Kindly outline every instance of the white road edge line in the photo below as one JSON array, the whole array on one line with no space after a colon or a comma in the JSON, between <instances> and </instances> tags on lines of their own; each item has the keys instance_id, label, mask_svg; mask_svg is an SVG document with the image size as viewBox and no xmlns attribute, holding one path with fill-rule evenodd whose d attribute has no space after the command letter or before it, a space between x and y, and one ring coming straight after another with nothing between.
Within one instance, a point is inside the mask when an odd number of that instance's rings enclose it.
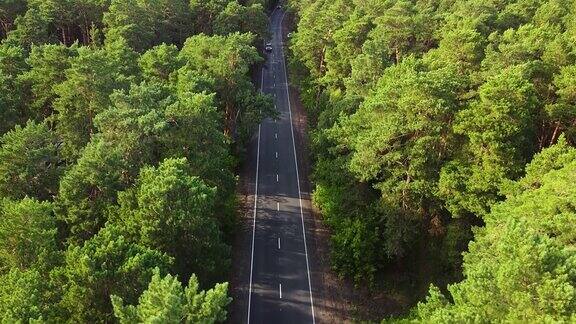
<instances>
[{"instance_id":1,"label":"white road edge line","mask_svg":"<svg viewBox=\"0 0 576 324\"><path fill-rule=\"evenodd\" d=\"M290 97L289 87L287 73L286 65L283 46L284 46L283 40L283 36L281 36L281 44L280 48L282 55L281 55L284 68L284 75L286 83L286 91L288 103L289 110L290 124L292 136L292 141L294 154L294 158L296 171L298 192L302 227L306 260L306 263L308 280L310 297L311 309L313 324L315 324L315 320L313 299L312 295L310 274L306 240L304 219L303 212L300 184L298 166L295 144L294 131L293 127ZM281 20L281 27L285 16L285 12L284 11Z\"/></svg>"},{"instance_id":2,"label":"white road edge line","mask_svg":"<svg viewBox=\"0 0 576 324\"><path fill-rule=\"evenodd\" d=\"M261 78L260 91L261 95L263 93L264 81L264 68L262 68L261 71Z\"/></svg>"},{"instance_id":3,"label":"white road edge line","mask_svg":"<svg viewBox=\"0 0 576 324\"><path fill-rule=\"evenodd\" d=\"M257 210L258 189L259 167L260 145L261 123L258 127L257 154L256 168L255 183L254 204L253 219L252 242L251 253L250 276L249 291L248 308L247 317L247 323L250 323L251 305L252 284L253 276L253 262L254 256L255 234L255 230ZM261 70L262 78L260 90L261 94L263 92L264 76L264 69Z\"/></svg>"}]
</instances>

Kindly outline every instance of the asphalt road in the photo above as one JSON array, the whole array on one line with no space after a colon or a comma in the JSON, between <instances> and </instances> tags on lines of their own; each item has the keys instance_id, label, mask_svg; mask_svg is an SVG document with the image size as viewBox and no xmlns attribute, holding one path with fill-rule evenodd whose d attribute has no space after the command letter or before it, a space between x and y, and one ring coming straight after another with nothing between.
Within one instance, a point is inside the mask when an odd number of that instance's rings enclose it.
<instances>
[{"instance_id":1,"label":"asphalt road","mask_svg":"<svg viewBox=\"0 0 576 324\"><path fill-rule=\"evenodd\" d=\"M284 15L283 10L277 9L272 13L270 26L272 37L273 51L267 55L266 67L262 73L262 91L273 96L279 115L279 120L264 120L258 129L256 156L251 157L250 163L256 169L253 231L252 236L249 298L246 319L248 323L315 323L307 246L301 196L295 144L288 90L287 75L282 43L282 22Z\"/></svg>"}]
</instances>

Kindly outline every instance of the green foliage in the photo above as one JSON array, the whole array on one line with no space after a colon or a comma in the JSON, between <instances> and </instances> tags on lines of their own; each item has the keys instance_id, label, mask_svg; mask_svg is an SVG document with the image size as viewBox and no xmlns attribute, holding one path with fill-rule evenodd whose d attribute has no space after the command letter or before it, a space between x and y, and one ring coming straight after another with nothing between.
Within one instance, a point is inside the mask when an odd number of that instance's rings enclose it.
<instances>
[{"instance_id":1,"label":"green foliage","mask_svg":"<svg viewBox=\"0 0 576 324\"><path fill-rule=\"evenodd\" d=\"M122 171L126 169L125 162L122 158L122 149L112 144L102 141L93 141L86 147L77 163L63 175L60 183L59 192L56 198L56 211L58 218L67 224L68 236L68 241L78 243L88 239L99 231L106 221L104 213L116 199L117 191L123 189Z\"/></svg>"},{"instance_id":2,"label":"green foliage","mask_svg":"<svg viewBox=\"0 0 576 324\"><path fill-rule=\"evenodd\" d=\"M115 322L110 295L134 305L143 295L142 309L163 312L153 302L155 289L176 277L165 276L168 270L191 282L190 287L176 292L183 302L176 321L213 323L225 321L228 301L226 284L219 284L209 291L199 291L198 287L209 287L228 274L230 249L226 243L236 230L236 157L233 152L240 153L263 116L270 116L273 108L271 99L258 93L252 83L252 70L262 60L254 45L266 37L268 20L264 8L272 5L271 1L239 1L135 0L10 0L0 2L0 225L0 322ZM149 294L142 295L156 267L159 271ZM142 322L155 315L143 310Z\"/></svg>"},{"instance_id":3,"label":"green foliage","mask_svg":"<svg viewBox=\"0 0 576 324\"><path fill-rule=\"evenodd\" d=\"M18 79L18 75L24 72L27 68L24 49L18 46L11 46L3 42L0 46L0 116L1 120L0 125L0 131L2 134L11 129L17 124L26 120L26 110L24 105L23 89L22 83Z\"/></svg>"},{"instance_id":4,"label":"green foliage","mask_svg":"<svg viewBox=\"0 0 576 324\"><path fill-rule=\"evenodd\" d=\"M22 15L16 18L15 21L16 28L9 33L5 44L20 46L27 48L34 44L54 43L58 40L49 31L50 18L43 12L39 8L31 7Z\"/></svg>"},{"instance_id":5,"label":"green foliage","mask_svg":"<svg viewBox=\"0 0 576 324\"><path fill-rule=\"evenodd\" d=\"M251 33L259 36L259 39L263 39L267 36L268 18L261 4L254 4L250 6L244 6L235 1L231 1L222 12L219 12L214 22L213 30L215 34L224 35L236 32Z\"/></svg>"},{"instance_id":6,"label":"green foliage","mask_svg":"<svg viewBox=\"0 0 576 324\"><path fill-rule=\"evenodd\" d=\"M170 89L159 83L143 84L138 86L133 85L127 93L118 91L111 96L112 106L95 118L95 125L99 132L87 146L75 165L64 175L60 184L60 191L57 198L58 214L69 225L73 240L83 240L91 236L103 226L107 218L105 211L109 205L115 203L117 191L126 189L134 183L140 168L146 164L156 165L165 158L184 157L189 160L191 173L202 178L208 185L217 187L217 202L213 209L219 210L218 218L223 226L231 226L230 211L226 205L233 195L235 179L231 171L232 160L228 150L228 142L221 130L220 117L215 109L213 96L209 95L185 92L178 96L171 94Z\"/></svg>"},{"instance_id":7,"label":"green foliage","mask_svg":"<svg viewBox=\"0 0 576 324\"><path fill-rule=\"evenodd\" d=\"M39 45L45 43L55 43L60 42L67 45L71 45L76 41L86 44L92 43L91 30L95 25L101 25L102 15L109 5L109 0L80 0L76 1L64 0L28 0L26 4L27 8L26 12L15 20L16 28L8 34L8 42L18 44L28 48L33 44Z\"/></svg>"},{"instance_id":8,"label":"green foliage","mask_svg":"<svg viewBox=\"0 0 576 324\"><path fill-rule=\"evenodd\" d=\"M216 92L222 97L225 97L224 88L233 95L244 87L250 87L249 80L247 74L249 67L262 59L251 44L255 37L250 34L243 34L237 33L227 36L211 36L199 35L191 37L187 40L180 54L181 58L186 62L185 68L196 72L200 74L206 74L211 76L218 81Z\"/></svg>"},{"instance_id":9,"label":"green foliage","mask_svg":"<svg viewBox=\"0 0 576 324\"><path fill-rule=\"evenodd\" d=\"M222 126L218 119L220 115L216 109L213 95L196 94L188 92L181 95L178 101L165 108L165 119L170 121L171 125L161 139L165 151L162 157L183 157L187 158L193 174L201 177L208 185L217 187L221 200L229 196L234 191L235 179L231 171L233 162L228 150L229 141L222 132Z\"/></svg>"},{"instance_id":10,"label":"green foliage","mask_svg":"<svg viewBox=\"0 0 576 324\"><path fill-rule=\"evenodd\" d=\"M503 187L503 192L508 196L513 195L517 195L523 190L527 190L533 188L537 188L541 186L541 176L551 171L560 169L570 162L576 159L576 150L568 144L564 135L561 135L556 144L538 153L526 167L526 175L518 181L505 183Z\"/></svg>"},{"instance_id":11,"label":"green foliage","mask_svg":"<svg viewBox=\"0 0 576 324\"><path fill-rule=\"evenodd\" d=\"M184 288L176 277L169 275L162 277L156 269L147 289L139 298L138 304L134 306L130 305L124 306L122 298L112 295L112 302L114 306L114 313L121 323L148 322L177 323L212 323L225 321L227 315L226 307L231 300L227 295L227 283L217 285L212 289L205 291L198 291L198 281L194 275L190 278L188 286Z\"/></svg>"},{"instance_id":12,"label":"green foliage","mask_svg":"<svg viewBox=\"0 0 576 324\"><path fill-rule=\"evenodd\" d=\"M464 258L464 280L449 287L451 297L449 301L434 288L426 302L419 305L417 313L418 321L433 322L465 322L476 321L539 322L573 322L576 308L576 274L574 270L575 254L573 244L576 233L574 208L576 201L576 193L572 185L576 171L575 149L566 147L564 142L540 153L527 168L527 176L518 182L518 191L508 196L506 201L495 206L485 218L486 226L475 231L475 238Z\"/></svg>"},{"instance_id":13,"label":"green foliage","mask_svg":"<svg viewBox=\"0 0 576 324\"><path fill-rule=\"evenodd\" d=\"M21 270L17 268L13 268L7 273L0 276L0 317L4 321L10 323L31 321L35 319L41 320L50 308L48 299L46 299L46 291L48 286L41 273L35 269L25 270Z\"/></svg>"},{"instance_id":14,"label":"green foliage","mask_svg":"<svg viewBox=\"0 0 576 324\"><path fill-rule=\"evenodd\" d=\"M172 73L179 69L183 64L182 60L178 57L179 52L177 46L163 44L155 47L145 52L139 59L139 64L142 70L143 77L148 80L158 79L159 80L168 81Z\"/></svg>"},{"instance_id":15,"label":"green foliage","mask_svg":"<svg viewBox=\"0 0 576 324\"><path fill-rule=\"evenodd\" d=\"M7 34L13 27L14 22L17 17L22 14L26 11L26 0L9 0L4 2L0 8L0 39L4 38Z\"/></svg>"},{"instance_id":16,"label":"green foliage","mask_svg":"<svg viewBox=\"0 0 576 324\"><path fill-rule=\"evenodd\" d=\"M237 2L234 0L190 0L189 5L191 14L193 18L192 20L194 25L194 31L199 34L201 33L206 34L212 34L213 30L214 24L220 13L224 11L229 3Z\"/></svg>"},{"instance_id":17,"label":"green foliage","mask_svg":"<svg viewBox=\"0 0 576 324\"><path fill-rule=\"evenodd\" d=\"M329 30L337 30L348 16L350 9L346 1L321 1L312 1L301 14L297 32L292 41L292 49L297 56L299 61L303 63L308 69L313 77L317 78L321 77L324 69L323 61L324 51L327 45L331 43L331 33L325 33ZM319 12L323 14L320 16L316 15Z\"/></svg>"},{"instance_id":18,"label":"green foliage","mask_svg":"<svg viewBox=\"0 0 576 324\"><path fill-rule=\"evenodd\" d=\"M126 39L129 46L138 52L141 52L154 46L163 43L181 45L186 38L191 34L191 27L188 21L190 18L190 12L186 1L182 0L160 1L112 0L108 12L105 13L103 20L107 27L106 32L106 38L113 40L120 38Z\"/></svg>"},{"instance_id":19,"label":"green foliage","mask_svg":"<svg viewBox=\"0 0 576 324\"><path fill-rule=\"evenodd\" d=\"M553 83L556 88L556 92L558 99L556 103L551 103L545 107L547 116L554 125L554 130L551 139L551 143L555 140L557 135L562 131L573 144L576 140L575 129L571 123L576 117L573 106L576 105L576 88L573 81L576 76L576 65L569 65L561 68L560 73L555 76Z\"/></svg>"},{"instance_id":20,"label":"green foliage","mask_svg":"<svg viewBox=\"0 0 576 324\"><path fill-rule=\"evenodd\" d=\"M367 280L372 281L376 275L378 270L375 264L382 264L386 263L388 255L400 254L403 250L402 244L412 236L406 224L392 224L398 214L391 210L387 212L384 207L374 202L375 193L365 186L355 183L352 175L346 169L342 161L321 159L316 162L316 169L314 175L316 186L313 196L313 203L320 208L326 222L335 230L331 240L332 246L331 255L333 266L339 273L354 277L355 281ZM380 229L384 229L389 236L387 237L381 234ZM376 251L386 251L390 254L381 254Z\"/></svg>"},{"instance_id":21,"label":"green foliage","mask_svg":"<svg viewBox=\"0 0 576 324\"><path fill-rule=\"evenodd\" d=\"M449 163L441 170L440 194L445 200L448 209L456 216L466 211L481 215L485 214L491 205L499 200L499 187L504 180L516 178L531 155L534 151L535 116L534 112L537 102L533 85L523 76L524 68L520 67L505 70L481 86L479 92L480 98L459 114L454 128L455 132L465 135L469 140L464 156Z\"/></svg>"},{"instance_id":22,"label":"green foliage","mask_svg":"<svg viewBox=\"0 0 576 324\"><path fill-rule=\"evenodd\" d=\"M364 45L364 51L376 57L391 58L398 64L406 52L407 53L417 50L417 33L421 31L423 27L416 17L417 12L414 4L410 1L396 1L393 5L385 10L382 15L375 20L376 26L368 35L369 39Z\"/></svg>"},{"instance_id":23,"label":"green foliage","mask_svg":"<svg viewBox=\"0 0 576 324\"><path fill-rule=\"evenodd\" d=\"M96 131L93 124L93 118L99 113L105 110L110 104L109 95L116 89L126 87L121 74L121 65L126 65L121 61L115 60L113 56L115 52L102 49L95 49L83 47L78 49L78 56L71 59L71 67L65 71L66 80L55 87L58 97L53 105L57 113L57 125L56 130L64 143L62 150L64 157L71 160L78 158L81 150L88 142L91 135Z\"/></svg>"},{"instance_id":24,"label":"green foliage","mask_svg":"<svg viewBox=\"0 0 576 324\"><path fill-rule=\"evenodd\" d=\"M18 125L15 129L4 134L0 139L0 196L15 199L21 199L27 196L44 200L49 199L57 192L57 185L62 169L59 164L60 160L58 156L58 142L55 135L44 123L39 124L29 121L24 128Z\"/></svg>"},{"instance_id":25,"label":"green foliage","mask_svg":"<svg viewBox=\"0 0 576 324\"><path fill-rule=\"evenodd\" d=\"M271 101L265 99L257 93L248 75L249 69L253 64L258 63L261 59L256 50L251 44L254 40L254 35L236 33L225 36L211 36L199 35L191 37L186 41L181 51L180 56L186 63L181 72L190 71L198 75L207 76L214 79L214 91L217 96L217 104L221 109L225 121L224 130L225 134L232 135L240 140L240 144L245 144L249 136L263 116L272 116L273 106Z\"/></svg>"},{"instance_id":26,"label":"green foliage","mask_svg":"<svg viewBox=\"0 0 576 324\"><path fill-rule=\"evenodd\" d=\"M373 255L370 263L376 272L375 261L385 256L392 257L403 255L411 236L411 229L418 214L433 215L439 212L429 207L435 201L434 192L438 179L438 169L447 154L446 143L452 141L448 123L457 109L453 93L457 87L457 79L451 71L424 72L420 62L411 58L387 70L372 95L368 96L356 112L349 117L343 119L327 134L337 145L338 150L350 152L350 158L343 167L349 169L354 177L363 182L370 182L382 195L380 202L371 202L372 207L361 212L361 216L352 222L343 217L343 224L333 224L337 229L336 240L349 243L352 239L339 239L351 235L350 231L357 229L358 235L368 230L375 231L362 240L352 240L361 242L373 242L371 247L360 246L351 247L355 255ZM320 171L317 163L316 173L322 177L332 177L330 169ZM357 265L344 272L351 273L363 266L363 262L352 262ZM357 208L340 211L340 213L354 213ZM375 249L380 253L369 252Z\"/></svg>"},{"instance_id":27,"label":"green foliage","mask_svg":"<svg viewBox=\"0 0 576 324\"><path fill-rule=\"evenodd\" d=\"M32 46L30 54L26 61L31 69L19 76L20 80L30 89L30 106L36 119L46 118L53 113L53 104L57 96L55 92L55 86L61 83L65 80L65 72L70 66L70 58L77 54L77 46L67 47L63 45L36 45Z\"/></svg>"},{"instance_id":28,"label":"green foliage","mask_svg":"<svg viewBox=\"0 0 576 324\"><path fill-rule=\"evenodd\" d=\"M575 65L574 3L570 0L444 1L341 1L289 1L289 7L295 12L296 30L288 41L292 54L290 66L308 115L311 128L314 192L314 201L332 230L332 264L340 274L353 277L358 284L373 283L393 265L404 268L406 276L418 275L422 270L405 268L406 260L416 255L435 260L430 273L442 273L443 278L426 277L442 286L460 276L461 254L466 248L472 224L483 225L494 206L535 181L518 182L525 174L525 165L540 151L558 142L566 148L575 143L574 89ZM540 162L545 172L550 163ZM557 155L546 153L551 160ZM423 256L434 249L434 255Z\"/></svg>"},{"instance_id":29,"label":"green foliage","mask_svg":"<svg viewBox=\"0 0 576 324\"><path fill-rule=\"evenodd\" d=\"M341 127L335 128L334 140L341 142L344 147L351 150L350 170L362 181L371 181L387 197L399 202L403 209L412 210L422 208L418 204L432 192L435 185L439 164L446 155L446 142L450 142L449 122L457 108L453 93L457 86L457 79L447 71L441 71L434 73L421 73L416 60L407 60L389 69L380 80L375 92L366 98L362 106L350 118L341 120Z\"/></svg>"},{"instance_id":30,"label":"green foliage","mask_svg":"<svg viewBox=\"0 0 576 324\"><path fill-rule=\"evenodd\" d=\"M62 316L76 322L103 322L112 320L112 306L109 295L119 295L131 303L135 302L150 280L154 268L160 268L163 274L172 262L171 258L164 254L159 252L128 241L114 226L107 226L81 246L70 246L66 252L64 264L60 267L55 269L52 274L60 285L62 292L62 296L58 306L62 308Z\"/></svg>"},{"instance_id":31,"label":"green foliage","mask_svg":"<svg viewBox=\"0 0 576 324\"><path fill-rule=\"evenodd\" d=\"M51 257L56 250L56 226L51 204L46 202L40 202L31 198L26 198L20 201L13 201L5 199L1 202L0 213L0 265L4 270L15 269L26 270L37 265L42 259Z\"/></svg>"},{"instance_id":32,"label":"green foliage","mask_svg":"<svg viewBox=\"0 0 576 324\"><path fill-rule=\"evenodd\" d=\"M206 186L200 179L189 175L189 166L185 159L166 159L156 168L143 168L136 183L136 188L119 194L120 211L115 222L122 225L134 240L144 245L166 253L175 258L175 271L186 279L194 272L199 275L203 282L211 282L226 272L228 249L222 242L220 232L215 215L215 190ZM186 249L181 248L186 245Z\"/></svg>"}]
</instances>

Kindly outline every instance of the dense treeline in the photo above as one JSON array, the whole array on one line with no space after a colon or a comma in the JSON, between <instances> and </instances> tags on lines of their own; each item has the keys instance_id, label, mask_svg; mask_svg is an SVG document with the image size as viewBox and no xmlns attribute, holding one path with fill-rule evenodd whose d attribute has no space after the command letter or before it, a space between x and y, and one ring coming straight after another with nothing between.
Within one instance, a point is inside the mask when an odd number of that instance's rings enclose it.
<instances>
[{"instance_id":1,"label":"dense treeline","mask_svg":"<svg viewBox=\"0 0 576 324\"><path fill-rule=\"evenodd\" d=\"M485 227L477 229L473 241L464 257L464 280L449 287L449 297L444 296L437 287L432 286L426 302L420 303L412 316L411 321L440 323L455 322L477 322L483 319L505 322L531 322L535 323L558 322L573 323L576 319L576 293L574 288L576 284L574 238L576 234L575 216L576 194L574 183L576 179L576 149L568 145L562 136L557 143L538 154L526 168L526 175L518 181L508 183L505 187L506 200L494 206L489 214L484 216Z\"/></svg>"},{"instance_id":2,"label":"dense treeline","mask_svg":"<svg viewBox=\"0 0 576 324\"><path fill-rule=\"evenodd\" d=\"M234 0L195 1L103 0L13 0L0 3L0 158L0 318L7 322L40 319L51 322L218 322L226 319L227 284L215 284L226 278L230 260L228 242L235 225L235 152L240 152L255 126L272 110L271 100L257 92L250 78L251 67L262 59L255 46L266 36L266 2L241 3Z\"/></svg>"},{"instance_id":3,"label":"dense treeline","mask_svg":"<svg viewBox=\"0 0 576 324\"><path fill-rule=\"evenodd\" d=\"M576 141L576 3L572 0L398 0L378 1L310 0L290 2L297 19L297 30L291 38L292 64L312 126L314 201L333 230L332 245L333 265L341 274L351 276L358 282L374 282L388 266L417 250L424 250L427 258L434 259L439 272L456 279L462 273L463 281L450 287L446 297L434 287L427 303L420 305L413 316L427 322L524 321L573 321L576 310L576 274L574 270L576 229L575 196L571 189L575 174L573 145ZM462 261L460 253L468 248Z\"/></svg>"}]
</instances>

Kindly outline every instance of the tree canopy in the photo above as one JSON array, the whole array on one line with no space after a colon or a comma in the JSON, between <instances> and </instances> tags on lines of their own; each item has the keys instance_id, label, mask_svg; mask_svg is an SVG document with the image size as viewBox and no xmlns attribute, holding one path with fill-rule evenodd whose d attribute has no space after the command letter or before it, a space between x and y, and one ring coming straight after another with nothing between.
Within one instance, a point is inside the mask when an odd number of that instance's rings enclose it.
<instances>
[{"instance_id":1,"label":"tree canopy","mask_svg":"<svg viewBox=\"0 0 576 324\"><path fill-rule=\"evenodd\" d=\"M574 82L576 58L574 31L575 3L571 0L442 1L400 0L378 1L288 1L295 18L295 30L289 40L291 71L307 112L311 130L313 201L332 230L332 264L339 274L353 278L356 284L386 289L411 282L405 310L426 296L416 293L434 282L428 301L420 305L409 320L424 322L528 322L573 321L575 280L571 269L573 241L558 238L571 230L574 219L570 209L576 198L569 193L571 170L567 159L576 141ZM563 228L557 232L548 232L552 223Z\"/></svg>"},{"instance_id":2,"label":"tree canopy","mask_svg":"<svg viewBox=\"0 0 576 324\"><path fill-rule=\"evenodd\" d=\"M417 321L446 322L472 322L482 319L488 321L529 322L573 322L576 311L575 275L573 265L576 259L573 243L576 233L576 214L574 210L576 193L572 184L576 175L576 149L567 145L565 139L561 138L558 144L544 150L527 166L526 176L518 181L509 184L512 188L505 201L496 205L485 218L487 226L477 230L468 251L464 256L464 280L449 287L450 299L444 296L436 287L432 287L426 302L418 304Z\"/></svg>"},{"instance_id":3,"label":"tree canopy","mask_svg":"<svg viewBox=\"0 0 576 324\"><path fill-rule=\"evenodd\" d=\"M229 275L231 237L237 229L235 188L237 164L257 124L272 112L272 100L258 92L252 81L252 71L262 60L257 46L267 37L267 11L273 4L267 1L212 1L22 0L1 1L0 7L0 319L9 322L112 322L157 321L214 323L226 321L229 300L226 279Z\"/></svg>"}]
</instances>

